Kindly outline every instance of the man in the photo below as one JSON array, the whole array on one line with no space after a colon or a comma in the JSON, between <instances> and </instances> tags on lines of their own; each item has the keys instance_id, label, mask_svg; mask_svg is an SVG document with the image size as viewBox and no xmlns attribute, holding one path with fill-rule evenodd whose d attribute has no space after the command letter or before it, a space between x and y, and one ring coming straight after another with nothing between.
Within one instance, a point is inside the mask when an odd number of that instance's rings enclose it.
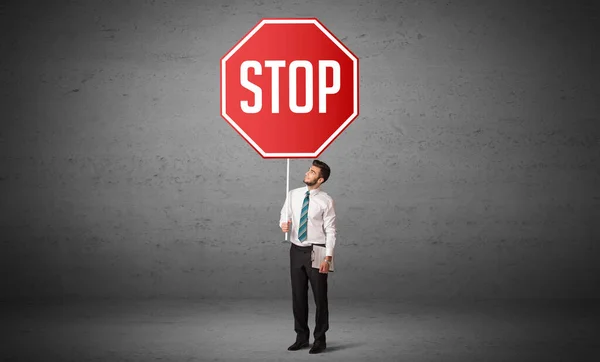
<instances>
[{"instance_id":1,"label":"man","mask_svg":"<svg viewBox=\"0 0 600 362\"><path fill-rule=\"evenodd\" d=\"M335 215L334 202L328 194L320 190L320 186L327 181L330 175L330 167L322 161L314 160L304 178L305 187L297 188L290 191L282 208L280 216L280 227L284 233L290 232L290 263L294 324L294 329L296 333L296 341L287 349L293 352L309 345L310 330L308 324L308 282L310 282L316 306L316 311L314 335L314 343L309 352L313 354L323 352L326 347L326 332L329 328L327 289L327 280L330 264L333 258L336 239ZM311 253L314 245L320 245L326 248L325 259L321 261L319 269L312 268ZM286 206L288 218L286 221Z\"/></svg>"}]
</instances>

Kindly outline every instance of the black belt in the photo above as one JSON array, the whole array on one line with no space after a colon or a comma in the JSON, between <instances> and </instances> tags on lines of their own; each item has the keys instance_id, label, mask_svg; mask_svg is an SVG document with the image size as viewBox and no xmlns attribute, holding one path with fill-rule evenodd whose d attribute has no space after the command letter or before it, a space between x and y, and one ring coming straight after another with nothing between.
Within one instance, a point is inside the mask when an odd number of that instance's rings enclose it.
<instances>
[{"instance_id":1,"label":"black belt","mask_svg":"<svg viewBox=\"0 0 600 362\"><path fill-rule=\"evenodd\" d=\"M293 243L291 243L293 249L294 248L300 250L312 250L312 246L315 245L324 247L327 245L325 244L308 244L308 246L299 246Z\"/></svg>"}]
</instances>

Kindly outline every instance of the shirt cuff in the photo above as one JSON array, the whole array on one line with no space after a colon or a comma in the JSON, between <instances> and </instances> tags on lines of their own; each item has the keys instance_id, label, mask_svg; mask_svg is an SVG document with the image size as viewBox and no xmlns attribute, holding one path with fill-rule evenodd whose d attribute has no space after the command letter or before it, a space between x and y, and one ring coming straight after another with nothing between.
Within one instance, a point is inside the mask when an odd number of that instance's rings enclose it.
<instances>
[{"instance_id":1,"label":"shirt cuff","mask_svg":"<svg viewBox=\"0 0 600 362\"><path fill-rule=\"evenodd\" d=\"M326 256L334 257L333 256L333 250L334 252L333 248L327 247L326 248Z\"/></svg>"}]
</instances>

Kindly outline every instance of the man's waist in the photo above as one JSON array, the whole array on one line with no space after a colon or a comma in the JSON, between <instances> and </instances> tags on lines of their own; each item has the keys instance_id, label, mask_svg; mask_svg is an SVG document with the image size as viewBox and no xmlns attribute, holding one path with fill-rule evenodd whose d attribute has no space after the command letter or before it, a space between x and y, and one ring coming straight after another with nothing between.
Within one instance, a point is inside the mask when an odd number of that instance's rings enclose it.
<instances>
[{"instance_id":1,"label":"man's waist","mask_svg":"<svg viewBox=\"0 0 600 362\"><path fill-rule=\"evenodd\" d=\"M326 247L326 244L324 243L306 243L306 245L305 246L301 246L294 243L291 243L292 247L304 250L308 249L312 249L313 245L324 247Z\"/></svg>"}]
</instances>

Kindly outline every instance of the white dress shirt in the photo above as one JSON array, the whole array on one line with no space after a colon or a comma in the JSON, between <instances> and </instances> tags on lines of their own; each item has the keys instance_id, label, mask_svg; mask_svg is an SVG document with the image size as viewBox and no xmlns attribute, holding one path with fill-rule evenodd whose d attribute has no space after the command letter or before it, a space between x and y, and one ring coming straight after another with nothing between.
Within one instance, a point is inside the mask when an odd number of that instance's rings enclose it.
<instances>
[{"instance_id":1,"label":"white dress shirt","mask_svg":"<svg viewBox=\"0 0 600 362\"><path fill-rule=\"evenodd\" d=\"M318 189L310 190L307 229L307 239L303 242L299 241L298 236L298 227L300 223L301 211L306 192L309 188L305 186L290 191L280 214L280 224L287 222L286 217L286 205L288 208L288 220L292 220L289 234L289 240L294 244L305 247L311 244L325 244L326 250L326 256L333 256L336 239L335 212L333 199L326 193Z\"/></svg>"}]
</instances>

